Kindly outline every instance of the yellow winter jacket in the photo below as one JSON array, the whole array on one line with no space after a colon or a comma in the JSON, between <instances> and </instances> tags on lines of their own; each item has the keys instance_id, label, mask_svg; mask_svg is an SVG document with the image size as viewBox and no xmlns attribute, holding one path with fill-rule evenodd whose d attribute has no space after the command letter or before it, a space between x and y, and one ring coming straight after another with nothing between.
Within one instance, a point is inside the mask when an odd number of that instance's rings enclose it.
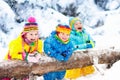
<instances>
[{"instance_id":1,"label":"yellow winter jacket","mask_svg":"<svg viewBox=\"0 0 120 80\"><path fill-rule=\"evenodd\" d=\"M24 42L22 40L21 36L19 36L18 38L15 39L16 39L10 42L10 44L9 44L9 50L7 54L5 57L6 60L9 59L9 56L11 57L11 59L18 59L18 60L22 60L23 58L22 58L22 53L24 49L27 52L29 51L30 48L30 46ZM43 51L43 43L42 43L42 40L38 40L38 42L35 42L35 45L31 47L31 49L30 52L33 52L35 50L42 54L42 51ZM24 43L24 47L22 47ZM36 45L37 45L37 48L36 48ZM37 44L38 44L38 45Z\"/></svg>"},{"instance_id":2,"label":"yellow winter jacket","mask_svg":"<svg viewBox=\"0 0 120 80\"><path fill-rule=\"evenodd\" d=\"M65 78L74 79L78 78L82 76L85 76L89 74L92 74L95 70L93 66L86 66L88 67L79 68L68 70L66 70Z\"/></svg>"}]
</instances>

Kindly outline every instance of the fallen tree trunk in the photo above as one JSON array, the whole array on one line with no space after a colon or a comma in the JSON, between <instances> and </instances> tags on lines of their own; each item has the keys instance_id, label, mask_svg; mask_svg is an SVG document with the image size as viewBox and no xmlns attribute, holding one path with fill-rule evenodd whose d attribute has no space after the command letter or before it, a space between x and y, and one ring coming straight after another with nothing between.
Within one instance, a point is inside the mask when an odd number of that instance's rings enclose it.
<instances>
[{"instance_id":1,"label":"fallen tree trunk","mask_svg":"<svg viewBox=\"0 0 120 80\"><path fill-rule=\"evenodd\" d=\"M19 78L19 79L24 77L30 75L30 74L37 75L39 76L52 71L56 71L69 69L85 67L85 66L94 65L94 62L98 62L98 64L106 64L113 63L119 60L120 60L120 51L116 50L109 50L111 49L107 50L108 49L104 50L98 50L88 49L90 50L78 51L74 52L71 58L66 62L59 62L52 58L45 56L41 56L40 61L39 63L28 63L24 61L16 60L11 60L0 62L0 78L7 77L12 77Z\"/></svg>"}]
</instances>

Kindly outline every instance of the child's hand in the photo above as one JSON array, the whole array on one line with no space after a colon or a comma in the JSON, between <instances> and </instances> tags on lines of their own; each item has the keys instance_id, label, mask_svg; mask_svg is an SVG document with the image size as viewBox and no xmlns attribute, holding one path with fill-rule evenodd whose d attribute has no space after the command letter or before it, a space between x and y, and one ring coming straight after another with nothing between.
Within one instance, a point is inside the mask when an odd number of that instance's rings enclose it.
<instances>
[{"instance_id":1,"label":"child's hand","mask_svg":"<svg viewBox=\"0 0 120 80\"><path fill-rule=\"evenodd\" d=\"M86 43L90 43L90 40L89 40L87 41L86 42Z\"/></svg>"},{"instance_id":2,"label":"child's hand","mask_svg":"<svg viewBox=\"0 0 120 80\"><path fill-rule=\"evenodd\" d=\"M75 45L75 48L79 48L78 44L76 47Z\"/></svg>"},{"instance_id":3,"label":"child's hand","mask_svg":"<svg viewBox=\"0 0 120 80\"><path fill-rule=\"evenodd\" d=\"M39 62L39 60L41 56L41 54L36 51L32 53L29 53L28 56L28 62Z\"/></svg>"}]
</instances>

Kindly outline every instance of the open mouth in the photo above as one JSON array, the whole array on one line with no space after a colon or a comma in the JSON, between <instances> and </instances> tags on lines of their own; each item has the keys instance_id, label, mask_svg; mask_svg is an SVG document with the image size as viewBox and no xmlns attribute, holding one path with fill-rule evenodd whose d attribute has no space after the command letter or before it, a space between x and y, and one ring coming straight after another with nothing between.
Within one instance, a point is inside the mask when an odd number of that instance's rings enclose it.
<instances>
[{"instance_id":1,"label":"open mouth","mask_svg":"<svg viewBox=\"0 0 120 80\"><path fill-rule=\"evenodd\" d=\"M30 39L31 41L35 41L35 39Z\"/></svg>"},{"instance_id":2,"label":"open mouth","mask_svg":"<svg viewBox=\"0 0 120 80\"><path fill-rule=\"evenodd\" d=\"M80 27L76 29L80 30L83 28Z\"/></svg>"}]
</instances>

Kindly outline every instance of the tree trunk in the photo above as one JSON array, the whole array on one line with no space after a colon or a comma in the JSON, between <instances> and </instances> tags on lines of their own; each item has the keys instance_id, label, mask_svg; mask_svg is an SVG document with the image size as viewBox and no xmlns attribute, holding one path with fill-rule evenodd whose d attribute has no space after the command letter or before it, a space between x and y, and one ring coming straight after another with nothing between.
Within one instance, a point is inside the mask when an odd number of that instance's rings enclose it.
<instances>
[{"instance_id":1,"label":"tree trunk","mask_svg":"<svg viewBox=\"0 0 120 80\"><path fill-rule=\"evenodd\" d=\"M55 60L55 59L48 57L45 55L46 56L41 56L40 61L39 63L28 63L24 61L16 60L11 60L11 61L9 60L0 62L0 78L7 77L12 77L19 78L19 79L27 76L31 74L32 75L37 75L39 76L52 71L56 71L69 69L85 67L85 66L94 65L95 61L96 62L99 64L108 64L113 63L119 60L120 60L120 51L116 50L110 50L112 49L106 50L108 49L101 50L87 49L89 50L79 51L75 51L71 57L67 62L60 62Z\"/></svg>"}]
</instances>

